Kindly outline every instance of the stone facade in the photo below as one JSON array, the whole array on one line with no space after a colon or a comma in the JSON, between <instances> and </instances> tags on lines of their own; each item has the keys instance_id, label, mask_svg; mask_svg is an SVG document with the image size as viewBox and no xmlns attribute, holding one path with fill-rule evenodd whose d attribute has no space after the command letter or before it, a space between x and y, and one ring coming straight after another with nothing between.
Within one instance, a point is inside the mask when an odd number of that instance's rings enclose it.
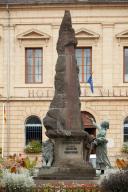
<instances>
[{"instance_id":1,"label":"stone facade","mask_svg":"<svg viewBox=\"0 0 128 192\"><path fill-rule=\"evenodd\" d=\"M68 5L64 4L59 5L12 5L8 7L0 6L0 123L1 127L0 136L0 146L2 146L3 107L2 107L5 102L6 114L6 119L4 134L4 155L15 153L21 153L24 151L25 143L25 121L28 116L34 115L38 116L43 123L43 118L48 110L51 101L54 94L54 85L55 66L57 57L56 46L60 24L65 10L70 9L73 24L78 42L78 47L92 46L92 65L94 88L94 94L92 94L88 84L84 83L81 84L81 111L87 111L93 115L98 123L105 119L109 120L110 124L110 128L107 134L107 138L109 139L108 151L110 159L114 165L115 159L121 155L121 148L123 144L123 124L124 120L128 115L128 84L123 82L123 47L128 47L128 36L126 35L128 31L128 3L124 5L100 4L84 4L82 5L78 3L77 5L73 4ZM43 47L43 83L37 84L25 84L25 47ZM43 139L45 139L45 131L43 127Z\"/></svg>"}]
</instances>

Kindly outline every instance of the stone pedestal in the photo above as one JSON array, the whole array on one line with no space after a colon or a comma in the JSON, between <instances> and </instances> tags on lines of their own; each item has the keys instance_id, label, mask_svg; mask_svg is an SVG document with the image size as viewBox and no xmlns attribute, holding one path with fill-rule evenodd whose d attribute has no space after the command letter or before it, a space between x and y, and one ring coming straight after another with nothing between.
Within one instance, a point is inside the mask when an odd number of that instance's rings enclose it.
<instances>
[{"instance_id":1,"label":"stone pedestal","mask_svg":"<svg viewBox=\"0 0 128 192\"><path fill-rule=\"evenodd\" d=\"M76 180L91 179L95 178L96 174L96 172L95 170L90 163L86 161L87 151L88 153L87 149L84 148L84 138L80 137L65 137L63 138L56 138L55 141L54 151L55 155L54 160L53 167L47 168L41 168L39 172L38 179L49 179L53 180L57 179L64 180Z\"/></svg>"},{"instance_id":2,"label":"stone pedestal","mask_svg":"<svg viewBox=\"0 0 128 192\"><path fill-rule=\"evenodd\" d=\"M66 137L62 138L56 138L55 140L55 144L54 148L55 158L54 165L57 166L66 167L70 167L70 166L74 167L85 164L84 157L85 157L87 152L84 148L84 140L83 138L75 137Z\"/></svg>"}]
</instances>

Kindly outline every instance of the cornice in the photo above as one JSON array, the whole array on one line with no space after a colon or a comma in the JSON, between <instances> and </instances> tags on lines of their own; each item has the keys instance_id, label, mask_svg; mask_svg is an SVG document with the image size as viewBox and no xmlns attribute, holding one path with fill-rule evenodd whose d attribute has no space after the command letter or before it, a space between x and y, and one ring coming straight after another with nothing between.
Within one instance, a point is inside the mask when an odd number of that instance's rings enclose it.
<instances>
[{"instance_id":1,"label":"cornice","mask_svg":"<svg viewBox=\"0 0 128 192\"><path fill-rule=\"evenodd\" d=\"M110 8L115 8L113 9L124 7L122 8L127 9L128 7L128 2L124 3L120 3L122 2L118 3L100 3L102 4L98 3L78 3L80 4L76 3L77 4L73 3L69 4L68 3L58 4L60 3L53 4L0 4L0 9L6 10L7 9L7 5L8 5L8 10L11 9L9 10L16 9L31 9L29 8L34 9L59 9L57 8L65 9L78 8L76 9L81 8L101 8L105 7Z\"/></svg>"}]
</instances>

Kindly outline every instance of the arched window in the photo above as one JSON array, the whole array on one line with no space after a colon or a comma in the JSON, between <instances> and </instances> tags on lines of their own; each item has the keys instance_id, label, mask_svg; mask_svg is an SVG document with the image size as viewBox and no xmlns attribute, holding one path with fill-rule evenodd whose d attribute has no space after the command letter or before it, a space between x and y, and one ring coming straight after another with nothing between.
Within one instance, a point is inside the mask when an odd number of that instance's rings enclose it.
<instances>
[{"instance_id":1,"label":"arched window","mask_svg":"<svg viewBox=\"0 0 128 192\"><path fill-rule=\"evenodd\" d=\"M126 117L124 121L124 142L128 142L128 117Z\"/></svg>"},{"instance_id":2,"label":"arched window","mask_svg":"<svg viewBox=\"0 0 128 192\"><path fill-rule=\"evenodd\" d=\"M42 125L40 119L36 116L31 116L27 118L25 125L25 129L26 143L27 145L30 141L34 140L37 140L41 142L42 142Z\"/></svg>"}]
</instances>

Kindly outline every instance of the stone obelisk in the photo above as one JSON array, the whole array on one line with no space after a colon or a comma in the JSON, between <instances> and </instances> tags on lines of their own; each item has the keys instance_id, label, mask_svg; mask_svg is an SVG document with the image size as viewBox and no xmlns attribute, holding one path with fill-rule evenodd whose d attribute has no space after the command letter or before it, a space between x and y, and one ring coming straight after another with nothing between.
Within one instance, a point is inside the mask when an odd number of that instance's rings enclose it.
<instances>
[{"instance_id":1,"label":"stone obelisk","mask_svg":"<svg viewBox=\"0 0 128 192\"><path fill-rule=\"evenodd\" d=\"M43 121L46 129L46 135L53 140L55 144L54 147L54 162L52 167L48 170L44 170L40 171L40 175L44 178L57 179L83 179L87 177L91 177L95 176L95 171L89 163L87 164L90 145L90 139L89 134L85 132L83 127L80 109L80 98L79 100L80 92L80 86L78 76L79 69L78 69L76 60L75 55L75 50L77 43L74 30L72 27L71 16L69 11L65 11L65 12L60 28L59 32L59 36L57 44L57 49L58 57L56 65L55 84L55 93L53 99L51 103L48 111Z\"/></svg>"},{"instance_id":2,"label":"stone obelisk","mask_svg":"<svg viewBox=\"0 0 128 192\"><path fill-rule=\"evenodd\" d=\"M57 49L58 57L56 65L55 86L55 94L50 106L49 110L47 113L46 117L44 119L44 125L46 128L46 134L47 136L52 138L56 137L65 136L66 135L66 131L71 133L71 135L74 135L83 132L82 130L82 126L80 108L80 102L79 98L80 94L80 88L78 76L78 69L75 56L75 50L77 43L75 36L75 33L72 27L70 12L65 10L65 14L61 24L59 32L59 36L57 44Z\"/></svg>"}]
</instances>

